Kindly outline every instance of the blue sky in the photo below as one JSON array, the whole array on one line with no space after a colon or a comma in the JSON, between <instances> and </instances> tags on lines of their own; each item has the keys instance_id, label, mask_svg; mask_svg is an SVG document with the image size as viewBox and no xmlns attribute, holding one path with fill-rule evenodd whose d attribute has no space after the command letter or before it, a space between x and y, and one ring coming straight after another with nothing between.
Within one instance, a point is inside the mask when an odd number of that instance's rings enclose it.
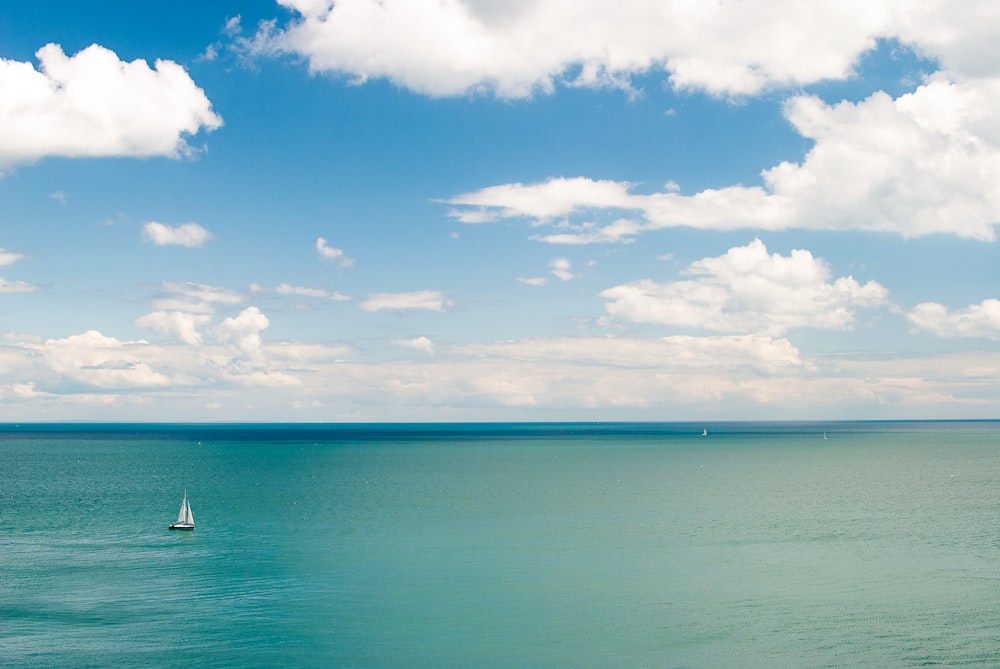
<instances>
[{"instance_id":1,"label":"blue sky","mask_svg":"<svg viewBox=\"0 0 1000 669\"><path fill-rule=\"evenodd\" d=\"M1000 92L1000 10L991 2L826 2L589 2L458 0L260 0L256 2L100 3L100 11L70 2L6 3L0 18L0 420L313 421L864 419L997 417L1000 398L1000 273L995 236L1000 214L1000 126L991 107Z\"/></svg>"}]
</instances>

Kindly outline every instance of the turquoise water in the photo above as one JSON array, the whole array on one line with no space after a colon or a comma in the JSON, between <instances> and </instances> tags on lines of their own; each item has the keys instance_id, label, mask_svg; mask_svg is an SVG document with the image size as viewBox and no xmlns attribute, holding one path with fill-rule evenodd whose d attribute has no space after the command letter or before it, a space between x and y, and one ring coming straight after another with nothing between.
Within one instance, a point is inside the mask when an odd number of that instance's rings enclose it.
<instances>
[{"instance_id":1,"label":"turquoise water","mask_svg":"<svg viewBox=\"0 0 1000 669\"><path fill-rule=\"evenodd\" d=\"M658 424L343 426L0 425L0 665L14 667L814 667L1000 666L1000 422L765 424L708 425ZM186 488L198 523L195 532L168 532Z\"/></svg>"}]
</instances>

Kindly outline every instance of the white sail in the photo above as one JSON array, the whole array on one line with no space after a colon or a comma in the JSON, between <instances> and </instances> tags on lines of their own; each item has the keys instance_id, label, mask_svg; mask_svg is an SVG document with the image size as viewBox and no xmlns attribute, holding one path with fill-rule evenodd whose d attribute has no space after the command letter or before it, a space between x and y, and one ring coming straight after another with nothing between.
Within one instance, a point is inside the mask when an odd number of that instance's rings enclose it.
<instances>
[{"instance_id":1,"label":"white sail","mask_svg":"<svg viewBox=\"0 0 1000 669\"><path fill-rule=\"evenodd\" d=\"M194 530L194 519L190 504L187 498L186 490L185 490L176 522L170 524L168 529L175 530Z\"/></svg>"}]
</instances>

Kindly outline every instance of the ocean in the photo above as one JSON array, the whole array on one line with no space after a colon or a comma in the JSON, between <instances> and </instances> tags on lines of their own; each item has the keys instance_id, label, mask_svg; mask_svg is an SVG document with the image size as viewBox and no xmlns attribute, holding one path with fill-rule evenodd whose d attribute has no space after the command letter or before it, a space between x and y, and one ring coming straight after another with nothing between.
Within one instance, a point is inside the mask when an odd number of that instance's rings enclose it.
<instances>
[{"instance_id":1,"label":"ocean","mask_svg":"<svg viewBox=\"0 0 1000 669\"><path fill-rule=\"evenodd\" d=\"M529 667L566 668L995 667L1000 666L1000 422L760 423L703 424L191 425L0 425L0 665L7 667L341 667L374 668ZM193 532L169 531L186 490L197 526Z\"/></svg>"}]
</instances>

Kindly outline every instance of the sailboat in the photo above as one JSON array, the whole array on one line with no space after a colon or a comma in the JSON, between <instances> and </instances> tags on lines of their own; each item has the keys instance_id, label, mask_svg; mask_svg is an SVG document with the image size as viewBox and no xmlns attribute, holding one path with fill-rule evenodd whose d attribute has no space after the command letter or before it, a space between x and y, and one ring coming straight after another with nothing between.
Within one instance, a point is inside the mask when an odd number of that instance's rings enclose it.
<instances>
[{"instance_id":1,"label":"sailboat","mask_svg":"<svg viewBox=\"0 0 1000 669\"><path fill-rule=\"evenodd\" d=\"M188 501L185 490L176 523L171 523L167 528L171 530L194 530L195 526L190 504Z\"/></svg>"}]
</instances>

